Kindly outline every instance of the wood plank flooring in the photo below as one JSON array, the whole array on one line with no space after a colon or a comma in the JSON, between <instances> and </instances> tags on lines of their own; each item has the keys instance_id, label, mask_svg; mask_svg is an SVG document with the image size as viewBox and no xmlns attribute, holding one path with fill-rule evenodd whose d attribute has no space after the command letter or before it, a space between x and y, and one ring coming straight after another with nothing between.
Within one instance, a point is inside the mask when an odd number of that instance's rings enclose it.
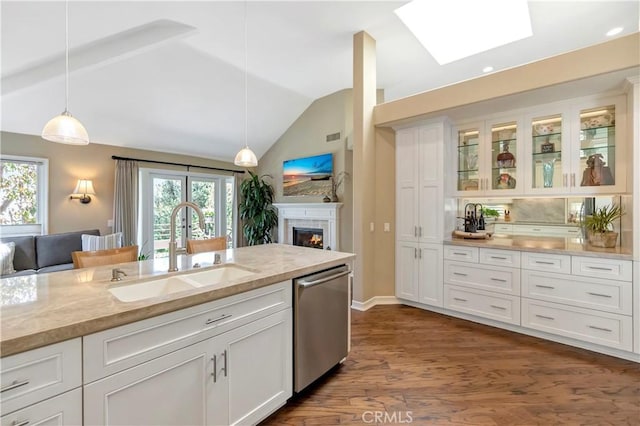
<instances>
[{"instance_id":1,"label":"wood plank flooring","mask_svg":"<svg viewBox=\"0 0 640 426\"><path fill-rule=\"evenodd\" d=\"M352 350L344 364L290 400L288 404L263 422L263 425L355 425L378 424L457 425L640 425L640 364L571 347L406 306L392 305L375 307L365 312L352 311Z\"/></svg>"}]
</instances>

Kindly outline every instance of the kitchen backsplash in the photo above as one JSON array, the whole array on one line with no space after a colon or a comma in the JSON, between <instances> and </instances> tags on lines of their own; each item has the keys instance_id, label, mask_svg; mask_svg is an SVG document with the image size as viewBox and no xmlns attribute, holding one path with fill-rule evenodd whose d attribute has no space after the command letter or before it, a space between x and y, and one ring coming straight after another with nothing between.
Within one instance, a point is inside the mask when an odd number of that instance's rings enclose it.
<instances>
[{"instance_id":1,"label":"kitchen backsplash","mask_svg":"<svg viewBox=\"0 0 640 426\"><path fill-rule=\"evenodd\" d=\"M510 209L511 221L543 223L550 223L554 224L561 223L565 223L567 219L565 212L566 204L566 199L562 198L544 198L540 199L514 199Z\"/></svg>"}]
</instances>

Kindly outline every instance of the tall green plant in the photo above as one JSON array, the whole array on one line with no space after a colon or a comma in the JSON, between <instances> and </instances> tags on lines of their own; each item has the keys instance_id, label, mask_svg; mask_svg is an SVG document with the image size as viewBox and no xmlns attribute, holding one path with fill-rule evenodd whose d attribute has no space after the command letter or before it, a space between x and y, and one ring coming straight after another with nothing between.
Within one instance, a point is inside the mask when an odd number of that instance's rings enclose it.
<instances>
[{"instance_id":1,"label":"tall green plant","mask_svg":"<svg viewBox=\"0 0 640 426\"><path fill-rule=\"evenodd\" d=\"M240 192L241 200L239 206L239 212L240 218L243 222L243 233L249 245L256 245L272 242L271 231L277 223L277 214L273 204L274 190L273 186L260 177L248 170L250 178L243 181L240 185Z\"/></svg>"},{"instance_id":2,"label":"tall green plant","mask_svg":"<svg viewBox=\"0 0 640 426\"><path fill-rule=\"evenodd\" d=\"M586 217L585 225L588 230L601 233L606 232L613 228L613 222L621 217L624 213L619 206L611 205L607 205L595 210L593 214Z\"/></svg>"}]
</instances>

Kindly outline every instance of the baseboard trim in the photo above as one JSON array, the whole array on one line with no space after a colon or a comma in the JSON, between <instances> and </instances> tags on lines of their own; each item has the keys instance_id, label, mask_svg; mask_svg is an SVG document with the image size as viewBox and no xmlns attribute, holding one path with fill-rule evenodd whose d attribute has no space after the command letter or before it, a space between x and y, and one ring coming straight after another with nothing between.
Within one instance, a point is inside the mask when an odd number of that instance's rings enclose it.
<instances>
[{"instance_id":1,"label":"baseboard trim","mask_svg":"<svg viewBox=\"0 0 640 426\"><path fill-rule=\"evenodd\" d=\"M364 302L361 302L353 300L351 306L351 308L361 311L365 311L377 305L384 305L401 304L400 300L394 296L375 296Z\"/></svg>"}]
</instances>

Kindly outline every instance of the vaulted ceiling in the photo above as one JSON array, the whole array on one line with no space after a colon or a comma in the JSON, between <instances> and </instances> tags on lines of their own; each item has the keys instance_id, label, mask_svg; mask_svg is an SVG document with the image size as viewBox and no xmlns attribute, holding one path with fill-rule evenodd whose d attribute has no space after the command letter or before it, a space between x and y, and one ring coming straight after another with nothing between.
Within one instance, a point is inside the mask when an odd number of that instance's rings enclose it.
<instances>
[{"instance_id":1,"label":"vaulted ceiling","mask_svg":"<svg viewBox=\"0 0 640 426\"><path fill-rule=\"evenodd\" d=\"M259 158L315 99L352 86L352 50L353 34L364 29L377 40L377 87L384 89L386 101L480 76L484 67L490 64L497 71L606 41L605 33L615 26L625 27L618 37L638 31L639 14L638 1L529 1L534 36L445 65L439 65L392 12L407 1L249 1L69 1L70 84L69 110L86 126L92 142L201 156L229 161L244 144L246 116L249 144ZM64 2L54 1L1 1L2 131L39 135L45 123L64 109ZM450 37L460 37L462 28L454 28ZM482 21L472 30L482 32ZM247 76L245 115L245 69Z\"/></svg>"}]
</instances>

